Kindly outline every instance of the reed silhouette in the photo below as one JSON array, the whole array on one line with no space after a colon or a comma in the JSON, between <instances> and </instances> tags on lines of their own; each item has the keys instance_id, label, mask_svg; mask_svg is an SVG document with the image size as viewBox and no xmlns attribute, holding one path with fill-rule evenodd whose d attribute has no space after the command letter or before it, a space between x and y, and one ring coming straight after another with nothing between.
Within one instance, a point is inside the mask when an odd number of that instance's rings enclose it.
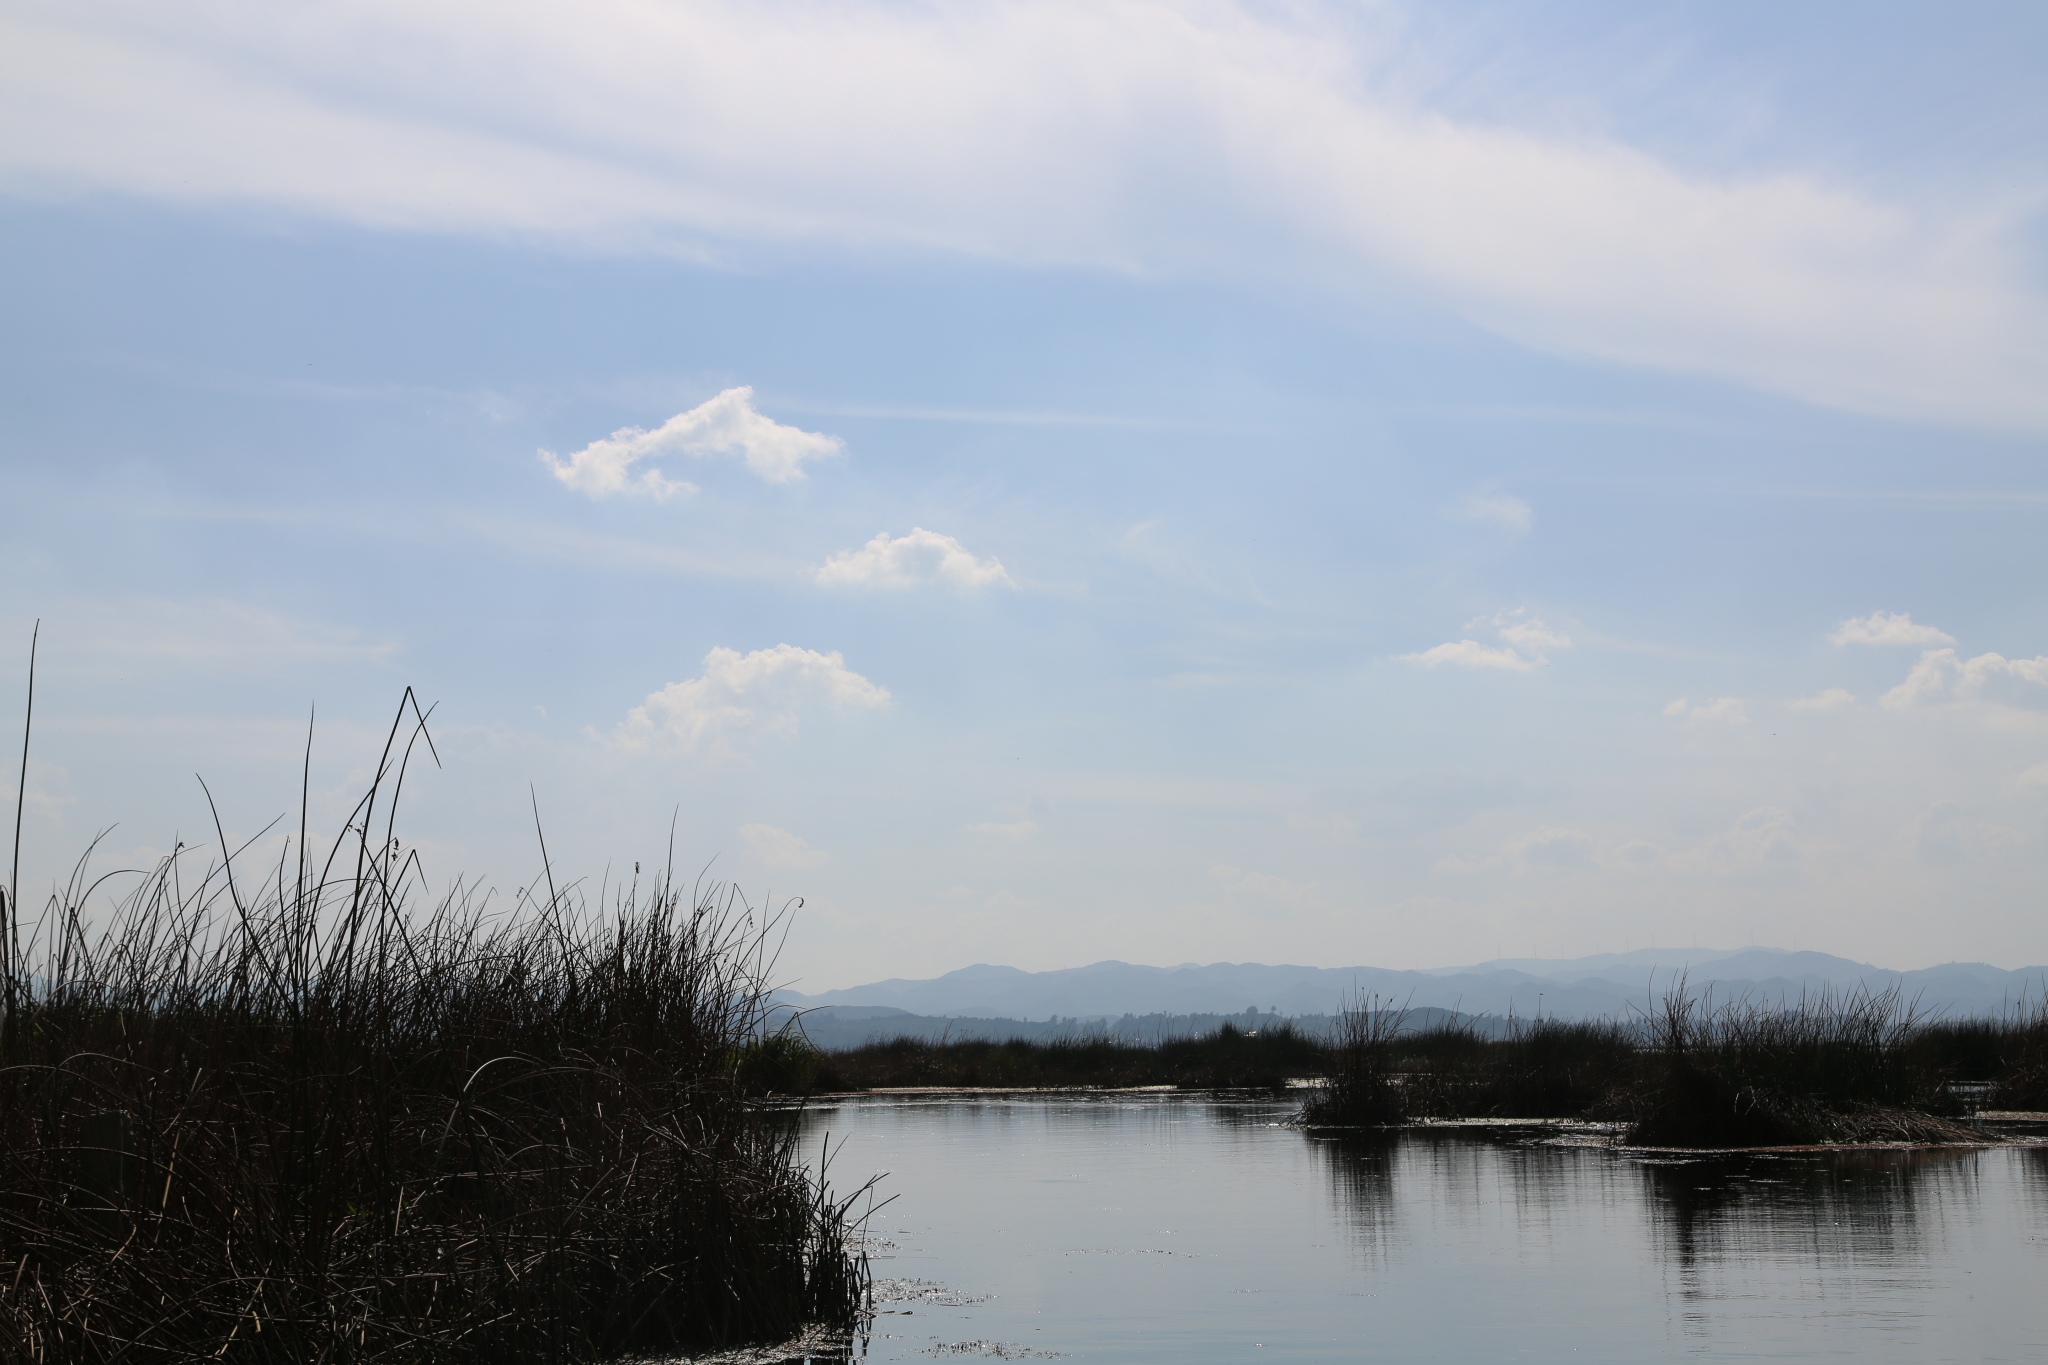
<instances>
[{"instance_id":1,"label":"reed silhouette","mask_svg":"<svg viewBox=\"0 0 2048 1365\"><path fill-rule=\"evenodd\" d=\"M847 1242L853 1197L835 1198L799 1162L792 1125L746 1101L736 1061L761 1030L771 949L785 925L720 884L689 886L666 871L594 895L544 879L501 914L470 884L433 899L394 822L407 764L432 742L409 691L374 778L324 858L310 856L303 822L274 865L248 866L248 849L174 850L94 921L88 904L111 884L79 869L30 926L10 897L0 1034L0 1358L25 1362L561 1362L791 1337L807 1324L853 1327L863 1307L867 1263Z\"/></svg>"}]
</instances>

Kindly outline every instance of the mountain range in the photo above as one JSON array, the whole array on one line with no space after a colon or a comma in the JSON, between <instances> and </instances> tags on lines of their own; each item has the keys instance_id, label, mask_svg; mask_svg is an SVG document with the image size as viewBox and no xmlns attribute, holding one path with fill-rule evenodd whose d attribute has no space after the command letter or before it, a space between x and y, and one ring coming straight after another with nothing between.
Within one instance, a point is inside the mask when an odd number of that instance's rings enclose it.
<instances>
[{"instance_id":1,"label":"mountain range","mask_svg":"<svg viewBox=\"0 0 2048 1365\"><path fill-rule=\"evenodd\" d=\"M1158 967L1114 961L1040 972L980 963L922 981L897 978L812 994L787 989L777 992L776 1001L800 1008L831 1006L889 1007L927 1016L1100 1019L1132 1014L1237 1013L1251 1006L1289 1016L1333 1013L1353 999L1492 1015L1579 1017L1615 1016L1646 1008L1682 977L1695 993L1711 989L1716 999L1742 995L1776 1001L1823 989L1898 987L1924 1009L1954 1015L1995 1014L2048 996L2048 966L2007 970L1980 963L1953 963L1902 972L1819 952L1751 946L1732 950L1643 950L1566 959L1517 958L1427 970L1220 963Z\"/></svg>"}]
</instances>

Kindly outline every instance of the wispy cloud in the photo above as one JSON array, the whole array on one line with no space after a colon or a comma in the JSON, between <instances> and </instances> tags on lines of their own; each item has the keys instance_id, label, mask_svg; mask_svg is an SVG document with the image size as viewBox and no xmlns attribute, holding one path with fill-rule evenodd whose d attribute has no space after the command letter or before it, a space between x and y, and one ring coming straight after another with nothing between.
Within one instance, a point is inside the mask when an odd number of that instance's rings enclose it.
<instances>
[{"instance_id":1,"label":"wispy cloud","mask_svg":"<svg viewBox=\"0 0 2048 1365\"><path fill-rule=\"evenodd\" d=\"M301 616L254 603L217 598L120 597L65 600L44 632L45 643L57 642L72 657L86 661L88 667L130 672L144 659L157 670L166 666L212 672L272 671L293 665L368 662L392 658L400 650L396 641L376 638L356 627Z\"/></svg>"},{"instance_id":2,"label":"wispy cloud","mask_svg":"<svg viewBox=\"0 0 2048 1365\"><path fill-rule=\"evenodd\" d=\"M573 453L565 462L548 450L538 452L543 462L563 485L597 499L617 494L653 496L656 500L696 491L694 484L670 479L652 466L635 474L632 467L645 460L666 455L706 456L740 453L748 468L770 483L785 483L805 478L802 463L838 454L844 446L842 439L775 422L754 409L750 386L732 388L651 430L626 427Z\"/></svg>"},{"instance_id":3,"label":"wispy cloud","mask_svg":"<svg viewBox=\"0 0 2048 1365\"><path fill-rule=\"evenodd\" d=\"M616 746L630 750L659 749L695 752L728 748L744 737L796 732L801 714L820 707L843 710L880 708L891 702L890 692L846 667L840 652L823 653L782 644L744 654L722 646L712 649L706 656L701 677L669 684L632 709L610 737Z\"/></svg>"},{"instance_id":4,"label":"wispy cloud","mask_svg":"<svg viewBox=\"0 0 2048 1365\"><path fill-rule=\"evenodd\" d=\"M892 539L886 531L878 534L861 548L837 553L817 570L816 581L824 585L896 588L938 583L967 589L991 586L1015 586L1011 577L998 559L977 557L963 547L955 537L914 527L908 534Z\"/></svg>"},{"instance_id":5,"label":"wispy cloud","mask_svg":"<svg viewBox=\"0 0 2048 1365\"><path fill-rule=\"evenodd\" d=\"M740 827L739 833L749 856L754 861L767 867L816 868L830 861L827 853L811 846L806 840L784 829L763 823L752 823Z\"/></svg>"},{"instance_id":6,"label":"wispy cloud","mask_svg":"<svg viewBox=\"0 0 2048 1365\"><path fill-rule=\"evenodd\" d=\"M1786 704L1790 709L1804 711L1827 712L1839 710L1853 706L1856 700L1853 694L1845 689L1837 687L1826 689L1812 697L1796 699Z\"/></svg>"},{"instance_id":7,"label":"wispy cloud","mask_svg":"<svg viewBox=\"0 0 2048 1365\"><path fill-rule=\"evenodd\" d=\"M1519 531L1528 531L1533 523L1533 511L1529 504L1519 497L1495 491L1485 491L1471 495L1460 507L1460 513L1468 519L1495 523Z\"/></svg>"},{"instance_id":8,"label":"wispy cloud","mask_svg":"<svg viewBox=\"0 0 2048 1365\"><path fill-rule=\"evenodd\" d=\"M1015 842L1023 842L1035 836L1040 826L1034 821L1027 819L1013 822L980 822L966 826L968 832L988 835Z\"/></svg>"},{"instance_id":9,"label":"wispy cloud","mask_svg":"<svg viewBox=\"0 0 2048 1365\"><path fill-rule=\"evenodd\" d=\"M1744 700L1732 697L1725 697L1694 703L1688 698L1681 697L1667 704L1662 710L1664 715L1683 720L1689 724L1728 723L1747 723L1749 719Z\"/></svg>"},{"instance_id":10,"label":"wispy cloud","mask_svg":"<svg viewBox=\"0 0 2048 1365\"><path fill-rule=\"evenodd\" d=\"M1934 645L1955 643L1954 638L1933 626L1913 622L1909 613L1895 613L1876 611L1867 616L1844 621L1827 639L1836 644L1905 645Z\"/></svg>"},{"instance_id":11,"label":"wispy cloud","mask_svg":"<svg viewBox=\"0 0 2048 1365\"><path fill-rule=\"evenodd\" d=\"M1803 169L1751 175L1698 174L1623 142L1460 118L1373 74L1399 70L1399 23L1342 26L1312 7L1073 0L936 8L859 2L827 7L592 0L576 7L365 2L308 8L226 0L196 10L109 0L90 6L36 6L0 22L0 180L24 192L111 190L184 202L272 205L388 229L550 237L605 248L727 255L743 243L876 243L1014 262L1270 280L1280 260L1290 281L1349 291L1392 277L1497 332L1547 350L1711 375L1850 409L2035 428L2048 426L2040 357L2048 310L2028 262L2031 201L1883 198Z\"/></svg>"}]
</instances>

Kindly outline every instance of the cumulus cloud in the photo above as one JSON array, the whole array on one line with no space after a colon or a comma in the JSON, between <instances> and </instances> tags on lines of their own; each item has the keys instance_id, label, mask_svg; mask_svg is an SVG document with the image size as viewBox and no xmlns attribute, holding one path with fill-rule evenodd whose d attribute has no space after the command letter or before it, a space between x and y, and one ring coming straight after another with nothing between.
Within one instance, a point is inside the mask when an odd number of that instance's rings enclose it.
<instances>
[{"instance_id":1,"label":"cumulus cloud","mask_svg":"<svg viewBox=\"0 0 2048 1365\"><path fill-rule=\"evenodd\" d=\"M1932 626L1913 622L1909 613L1893 613L1876 611L1866 617L1846 619L1827 639L1838 644L1855 643L1877 645L1935 645L1955 643L1953 637Z\"/></svg>"},{"instance_id":2,"label":"cumulus cloud","mask_svg":"<svg viewBox=\"0 0 2048 1365\"><path fill-rule=\"evenodd\" d=\"M1315 7L1076 0L933 7L857 2L831 6L593 0L571 7L455 0L433 6L374 0L307 7L224 0L197 8L108 0L93 5L18 7L0 23L0 183L31 194L110 190L185 203L270 205L379 228L564 239L579 246L726 255L745 242L882 244L1018 263L1290 281L1346 291L1391 278L1500 333L1543 349L1720 377L1851 409L2042 429L2048 421L2041 361L2048 306L2029 270L2030 201L1943 195L1881 197L1806 171L1698 173L1611 138L1557 135L1429 107L1423 84L1399 76L1441 61L1425 26L1384 18L1341 25Z\"/></svg>"},{"instance_id":3,"label":"cumulus cloud","mask_svg":"<svg viewBox=\"0 0 2048 1365\"><path fill-rule=\"evenodd\" d=\"M1787 703L1788 707L1793 710L1826 712L1843 709L1855 705L1855 696L1844 688L1828 688L1813 697L1796 699Z\"/></svg>"},{"instance_id":4,"label":"cumulus cloud","mask_svg":"<svg viewBox=\"0 0 2048 1365\"><path fill-rule=\"evenodd\" d=\"M796 732L801 714L819 707L843 710L880 708L891 702L890 692L847 668L840 652L823 653L782 644L743 655L726 647L713 648L706 656L701 677L669 684L632 710L611 737L617 746L627 749L663 748L691 752L721 749L746 736Z\"/></svg>"},{"instance_id":5,"label":"cumulus cloud","mask_svg":"<svg viewBox=\"0 0 2048 1365\"><path fill-rule=\"evenodd\" d=\"M1689 724L1701 724L1719 722L1746 723L1748 719L1745 702L1740 698L1724 697L1694 704L1687 698L1680 697L1662 708L1663 714L1683 720Z\"/></svg>"},{"instance_id":6,"label":"cumulus cloud","mask_svg":"<svg viewBox=\"0 0 2048 1365\"><path fill-rule=\"evenodd\" d=\"M729 388L652 430L626 427L573 453L565 462L548 450L539 451L540 458L563 485L597 499L621 493L663 498L696 491L694 485L670 479L652 466L635 474L632 467L644 460L667 455L707 456L740 453L748 468L770 483L785 483L805 478L802 463L838 454L843 448L842 439L779 423L754 409L751 386Z\"/></svg>"},{"instance_id":7,"label":"cumulus cloud","mask_svg":"<svg viewBox=\"0 0 2048 1365\"><path fill-rule=\"evenodd\" d=\"M896 588L928 584L943 584L965 589L1015 585L1004 566L995 557L979 558L964 548L954 537L915 527L906 535L892 539L885 530L860 548L837 553L818 569L815 580L826 585Z\"/></svg>"},{"instance_id":8,"label":"cumulus cloud","mask_svg":"<svg viewBox=\"0 0 2048 1365\"><path fill-rule=\"evenodd\" d=\"M2025 659L2010 659L1993 652L1963 660L1954 649L1925 650L1904 681L1880 697L1880 704L1893 710L1946 701L1970 702L1986 699L1990 686L2003 679L2029 686L2048 687L2048 656Z\"/></svg>"},{"instance_id":9,"label":"cumulus cloud","mask_svg":"<svg viewBox=\"0 0 2048 1365\"><path fill-rule=\"evenodd\" d=\"M741 826L739 832L750 857L760 864L771 867L816 868L829 861L829 855L791 832L765 823L754 823Z\"/></svg>"},{"instance_id":10,"label":"cumulus cloud","mask_svg":"<svg viewBox=\"0 0 2048 1365\"><path fill-rule=\"evenodd\" d=\"M1424 651L1396 656L1401 660L1429 668L1447 665L1471 669L1492 669L1527 672L1549 663L1548 650L1570 648L1572 640L1523 608L1468 623L1468 629L1483 625L1493 625L1499 638L1507 642L1504 646L1490 646L1469 638L1441 644Z\"/></svg>"}]
</instances>

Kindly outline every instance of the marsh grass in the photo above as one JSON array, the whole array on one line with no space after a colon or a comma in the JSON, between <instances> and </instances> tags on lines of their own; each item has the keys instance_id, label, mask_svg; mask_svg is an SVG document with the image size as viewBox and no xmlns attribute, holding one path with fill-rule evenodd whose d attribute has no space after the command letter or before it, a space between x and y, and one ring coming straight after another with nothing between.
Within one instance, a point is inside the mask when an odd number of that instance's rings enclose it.
<instances>
[{"instance_id":1,"label":"marsh grass","mask_svg":"<svg viewBox=\"0 0 2048 1365\"><path fill-rule=\"evenodd\" d=\"M1943 1069L1929 1064L1929 1020L1897 988L1822 990L1773 1006L1742 997L1715 1007L1710 997L1693 995L1680 983L1644 1023L1645 1039L1634 1079L1606 1102L1606 1111L1629 1122L1628 1140L1642 1145L1737 1146L1887 1141L1964 1141L1984 1135L1958 1121L1964 1110Z\"/></svg>"},{"instance_id":2,"label":"marsh grass","mask_svg":"<svg viewBox=\"0 0 2048 1365\"><path fill-rule=\"evenodd\" d=\"M775 923L722 886L688 887L666 872L594 895L541 885L501 916L467 885L434 900L392 825L406 763L426 730L415 706L328 857L310 860L303 828L272 867L251 868L244 849L204 864L181 847L90 924L87 904L110 884L79 872L11 951L0 1037L0 1356L10 1361L551 1362L789 1338L807 1323L853 1324L862 1306L867 1266L846 1244L851 1199L835 1200L799 1164L794 1127L747 1104L734 1060L759 1032Z\"/></svg>"},{"instance_id":3,"label":"marsh grass","mask_svg":"<svg viewBox=\"0 0 2048 1365\"><path fill-rule=\"evenodd\" d=\"M1990 1039L1976 1041L1977 1071L1992 1082L1982 1099L1984 1109L2040 1112L2048 1109L2048 998L2015 1008L2005 1018L1998 1021ZM1991 1060L1991 1068L1985 1067L1984 1060Z\"/></svg>"},{"instance_id":4,"label":"marsh grass","mask_svg":"<svg viewBox=\"0 0 2048 1365\"><path fill-rule=\"evenodd\" d=\"M1432 1117L1546 1118L1584 1116L1630 1079L1641 1053L1641 1030L1622 1020L1541 1020L1514 1023L1505 1037L1485 1038L1464 1021L1443 1024L1396 1039L1393 1064L1400 1076L1405 1108Z\"/></svg>"},{"instance_id":5,"label":"marsh grass","mask_svg":"<svg viewBox=\"0 0 2048 1365\"><path fill-rule=\"evenodd\" d=\"M1979 1108L2048 1108L2048 1010L2022 1011L2002 1020L1934 1020L1896 989L1820 990L1790 1002L1742 997L1718 1003L1680 983L1653 1010L1629 1020L1542 1020L1515 1024L1502 1036L1486 1036L1464 1019L1409 1031L1402 1012L1372 1000L1346 1010L1327 1046L1324 1086L1303 1106L1302 1123L1327 1126L1380 1127L1415 1118L1585 1118L1623 1121L1629 1143L1658 1146L1715 1147L1885 1142L1934 1143L1982 1141L1987 1135L1967 1123L1960 1082L1986 1082Z\"/></svg>"},{"instance_id":6,"label":"marsh grass","mask_svg":"<svg viewBox=\"0 0 2048 1365\"><path fill-rule=\"evenodd\" d=\"M1349 1000L1338 1013L1328 1044L1323 1086L1311 1092L1297 1120L1306 1126L1381 1127L1402 1123L1412 1113L1395 1067L1397 1047L1405 1032L1408 1010L1375 997Z\"/></svg>"}]
</instances>

